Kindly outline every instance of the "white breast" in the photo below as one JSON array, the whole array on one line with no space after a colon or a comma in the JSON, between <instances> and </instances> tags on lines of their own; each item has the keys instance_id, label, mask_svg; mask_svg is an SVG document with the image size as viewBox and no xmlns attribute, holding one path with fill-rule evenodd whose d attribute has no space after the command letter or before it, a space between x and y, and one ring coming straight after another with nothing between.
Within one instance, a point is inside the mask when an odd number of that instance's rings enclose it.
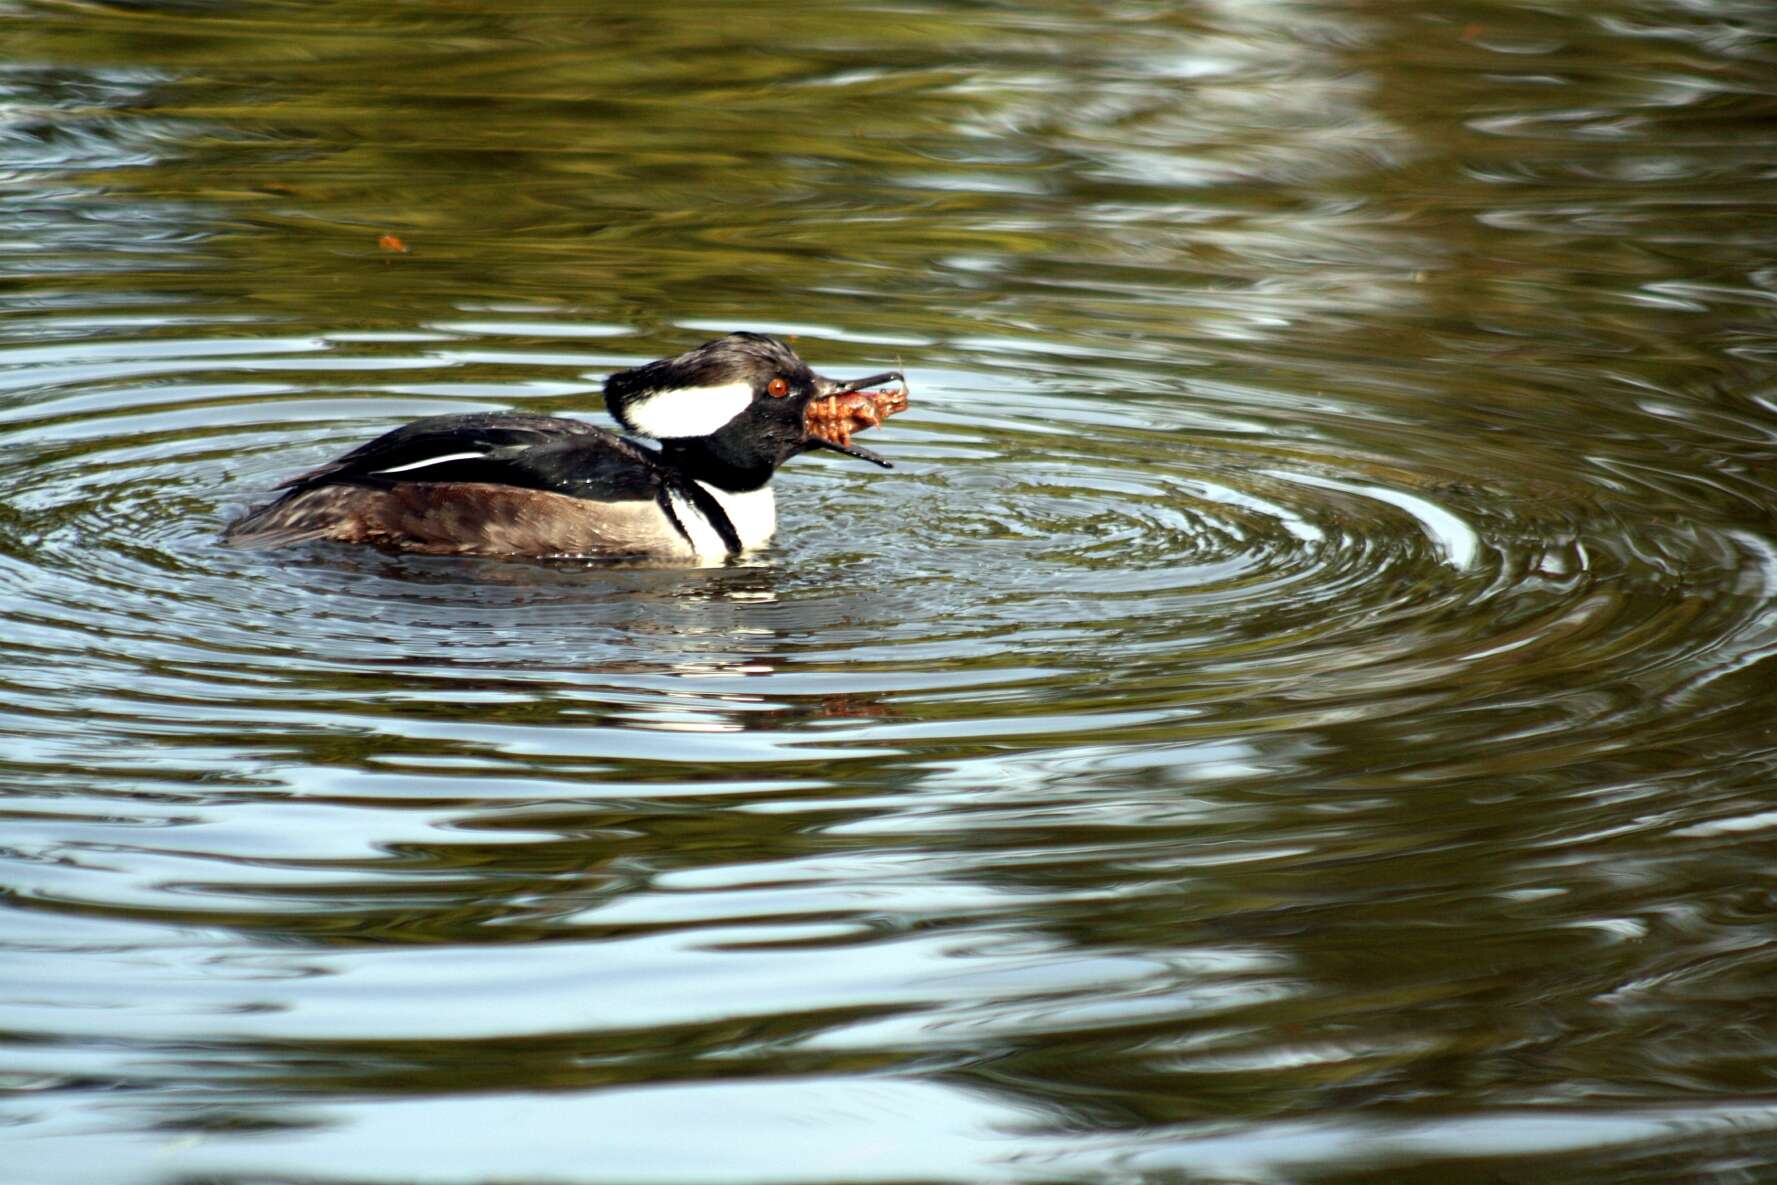
<instances>
[{"instance_id":1,"label":"white breast","mask_svg":"<svg viewBox=\"0 0 1777 1185\"><path fill-rule=\"evenodd\" d=\"M776 532L775 498L772 488L768 485L743 493L729 492L702 482L697 483L714 498L728 516L744 550L751 550L765 545Z\"/></svg>"},{"instance_id":2,"label":"white breast","mask_svg":"<svg viewBox=\"0 0 1777 1185\"><path fill-rule=\"evenodd\" d=\"M718 503L727 515L744 551L762 547L774 534L776 525L775 498L770 486L742 493L729 492L700 481L698 485ZM672 492L670 498L674 513L689 534L691 546L700 560L719 561L727 556L727 547L720 534L689 499Z\"/></svg>"}]
</instances>

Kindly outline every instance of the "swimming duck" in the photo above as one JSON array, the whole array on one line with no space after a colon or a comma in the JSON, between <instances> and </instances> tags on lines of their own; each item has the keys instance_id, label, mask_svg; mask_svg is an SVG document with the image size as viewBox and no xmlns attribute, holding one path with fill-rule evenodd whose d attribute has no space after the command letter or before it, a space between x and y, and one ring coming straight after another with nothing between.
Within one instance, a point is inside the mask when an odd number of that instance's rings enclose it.
<instances>
[{"instance_id":1,"label":"swimming duck","mask_svg":"<svg viewBox=\"0 0 1777 1185\"><path fill-rule=\"evenodd\" d=\"M907 407L907 384L898 370L843 382L814 373L786 343L762 334L737 331L672 358L611 374L603 387L608 410L627 431L659 442L655 449L580 420L522 413L475 413L429 417L398 428L283 484L284 494L233 522L223 534L227 543L260 549L318 540L373 544L390 550L445 555L580 556L645 558L711 564L765 544L776 530L775 500L769 483L778 466L806 450L828 449L890 468L888 460L850 443L850 436ZM887 382L899 389L867 390Z\"/></svg>"}]
</instances>

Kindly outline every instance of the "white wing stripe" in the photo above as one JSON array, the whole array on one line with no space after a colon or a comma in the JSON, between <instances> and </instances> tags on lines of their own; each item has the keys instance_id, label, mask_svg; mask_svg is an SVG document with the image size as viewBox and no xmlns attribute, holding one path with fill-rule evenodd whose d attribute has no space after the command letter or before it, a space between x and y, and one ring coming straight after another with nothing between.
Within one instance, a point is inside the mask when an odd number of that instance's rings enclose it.
<instances>
[{"instance_id":1,"label":"white wing stripe","mask_svg":"<svg viewBox=\"0 0 1777 1185\"><path fill-rule=\"evenodd\" d=\"M451 461L485 457L490 455L482 452L460 452L430 458L372 472L379 474L390 474L404 472Z\"/></svg>"}]
</instances>

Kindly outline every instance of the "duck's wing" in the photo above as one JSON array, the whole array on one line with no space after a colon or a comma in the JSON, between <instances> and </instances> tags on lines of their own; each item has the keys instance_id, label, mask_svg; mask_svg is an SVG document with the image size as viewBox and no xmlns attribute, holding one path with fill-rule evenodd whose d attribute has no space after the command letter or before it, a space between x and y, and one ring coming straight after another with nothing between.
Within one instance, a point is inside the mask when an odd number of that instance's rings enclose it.
<instances>
[{"instance_id":1,"label":"duck's wing","mask_svg":"<svg viewBox=\"0 0 1777 1185\"><path fill-rule=\"evenodd\" d=\"M656 454L612 433L580 421L528 415L473 414L420 420L395 430L285 484L281 496L234 521L224 532L224 541L240 547L273 547L318 540L357 542L431 554L692 556L696 551L679 509L686 498L702 508L711 496L661 465Z\"/></svg>"},{"instance_id":2,"label":"duck's wing","mask_svg":"<svg viewBox=\"0 0 1777 1185\"><path fill-rule=\"evenodd\" d=\"M320 467L281 484L292 491L342 484L388 488L407 483L475 483L553 492L596 501L654 500L661 487L661 477L650 452L597 426L566 418L512 413L475 413L434 417L409 423L369 442Z\"/></svg>"}]
</instances>

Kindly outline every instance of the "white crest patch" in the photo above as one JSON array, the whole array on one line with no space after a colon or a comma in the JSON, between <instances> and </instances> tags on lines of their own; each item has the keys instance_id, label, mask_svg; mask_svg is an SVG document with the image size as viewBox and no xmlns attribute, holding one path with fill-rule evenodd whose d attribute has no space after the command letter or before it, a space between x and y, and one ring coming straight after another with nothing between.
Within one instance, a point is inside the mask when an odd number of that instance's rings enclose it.
<instances>
[{"instance_id":1,"label":"white crest patch","mask_svg":"<svg viewBox=\"0 0 1777 1185\"><path fill-rule=\"evenodd\" d=\"M451 461L485 457L489 454L475 451L469 451L443 455L385 469L373 471L377 474L387 474L404 472Z\"/></svg>"},{"instance_id":2,"label":"white crest patch","mask_svg":"<svg viewBox=\"0 0 1777 1185\"><path fill-rule=\"evenodd\" d=\"M750 384L739 381L721 386L665 390L649 394L629 404L624 410L624 416L635 432L657 439L706 436L717 431L743 412L752 403L754 394Z\"/></svg>"}]
</instances>

